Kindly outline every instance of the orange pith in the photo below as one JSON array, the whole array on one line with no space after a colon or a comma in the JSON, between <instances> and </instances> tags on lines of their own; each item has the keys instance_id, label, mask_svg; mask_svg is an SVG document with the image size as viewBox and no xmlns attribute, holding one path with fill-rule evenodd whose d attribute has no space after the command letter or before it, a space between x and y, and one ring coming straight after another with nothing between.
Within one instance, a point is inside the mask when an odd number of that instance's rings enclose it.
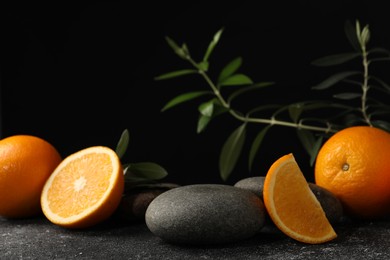
<instances>
[{"instance_id":1,"label":"orange pith","mask_svg":"<svg viewBox=\"0 0 390 260\"><path fill-rule=\"evenodd\" d=\"M66 158L56 169L48 180L43 190L41 200L43 212L50 221L61 226L73 228L80 228L92 226L106 219L114 212L120 201L124 187L124 179L122 167L118 158L114 151L105 147L92 147L80 151Z\"/></svg>"},{"instance_id":2,"label":"orange pith","mask_svg":"<svg viewBox=\"0 0 390 260\"><path fill-rule=\"evenodd\" d=\"M296 240L301 242L315 244L323 243L331 240L337 237L320 204L310 189L306 180L295 160L292 154L288 154L276 160L269 170L265 178L263 194L264 199L264 203L271 218L277 227L287 235Z\"/></svg>"}]
</instances>

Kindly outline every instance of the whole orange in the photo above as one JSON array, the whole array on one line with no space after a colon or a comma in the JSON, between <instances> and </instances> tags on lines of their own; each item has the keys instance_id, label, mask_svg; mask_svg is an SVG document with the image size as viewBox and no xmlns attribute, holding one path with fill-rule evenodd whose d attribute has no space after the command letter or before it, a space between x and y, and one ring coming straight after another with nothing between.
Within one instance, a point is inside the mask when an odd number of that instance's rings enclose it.
<instances>
[{"instance_id":1,"label":"whole orange","mask_svg":"<svg viewBox=\"0 0 390 260\"><path fill-rule=\"evenodd\" d=\"M14 135L0 140L0 216L8 218L19 218L36 216L41 213L40 196L45 182L57 166L62 160L60 155L53 145L39 137L27 135Z\"/></svg>"},{"instance_id":2,"label":"whole orange","mask_svg":"<svg viewBox=\"0 0 390 260\"><path fill-rule=\"evenodd\" d=\"M383 130L374 127L366 126L353 126L341 130L330 137L322 146L317 156L315 166L315 180L316 184L327 189L337 196L342 202L347 213L354 217L363 218L380 218L389 213L390 203L390 134Z\"/></svg>"}]
</instances>

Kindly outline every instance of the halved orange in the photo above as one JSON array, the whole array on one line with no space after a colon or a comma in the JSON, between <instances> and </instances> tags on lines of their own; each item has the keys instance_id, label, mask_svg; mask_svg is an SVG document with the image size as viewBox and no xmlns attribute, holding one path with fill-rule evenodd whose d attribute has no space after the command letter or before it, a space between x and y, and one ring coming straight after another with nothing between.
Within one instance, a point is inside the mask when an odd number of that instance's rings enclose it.
<instances>
[{"instance_id":1,"label":"halved orange","mask_svg":"<svg viewBox=\"0 0 390 260\"><path fill-rule=\"evenodd\" d=\"M69 228L85 228L99 223L111 216L119 205L124 189L124 178L123 169L119 158L113 150L107 147L101 146L94 146L79 151L66 157L57 167L45 183L41 196L41 205L43 213L52 223Z\"/></svg>"},{"instance_id":2,"label":"halved orange","mask_svg":"<svg viewBox=\"0 0 390 260\"><path fill-rule=\"evenodd\" d=\"M264 203L270 217L276 226L284 233L295 240L306 243L315 244L325 243L334 239L338 236L326 217L325 213L320 204L311 190L292 153L281 157L272 164L265 177L263 192Z\"/></svg>"}]
</instances>

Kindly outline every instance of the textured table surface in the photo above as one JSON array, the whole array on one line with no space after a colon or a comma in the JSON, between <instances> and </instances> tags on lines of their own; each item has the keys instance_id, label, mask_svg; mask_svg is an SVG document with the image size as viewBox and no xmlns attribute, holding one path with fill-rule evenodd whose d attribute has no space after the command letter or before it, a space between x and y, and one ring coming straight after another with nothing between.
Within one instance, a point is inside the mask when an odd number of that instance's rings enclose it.
<instances>
[{"instance_id":1,"label":"textured table surface","mask_svg":"<svg viewBox=\"0 0 390 260\"><path fill-rule=\"evenodd\" d=\"M265 228L263 232L250 239L232 244L228 244L213 246L183 246L168 244L152 234L144 223L121 223L111 220L87 230L68 230L52 224L42 217L22 220L8 220L0 218L0 259L279 259L390 259L390 221L362 222L347 222L335 227L339 237L335 240L326 244L316 245L304 244L293 240L272 228Z\"/></svg>"}]
</instances>

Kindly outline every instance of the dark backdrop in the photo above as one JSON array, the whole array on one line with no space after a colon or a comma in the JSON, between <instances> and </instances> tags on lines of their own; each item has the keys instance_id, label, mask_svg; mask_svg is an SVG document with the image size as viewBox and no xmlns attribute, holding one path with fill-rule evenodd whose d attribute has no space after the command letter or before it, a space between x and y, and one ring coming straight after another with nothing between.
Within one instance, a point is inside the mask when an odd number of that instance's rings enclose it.
<instances>
[{"instance_id":1,"label":"dark backdrop","mask_svg":"<svg viewBox=\"0 0 390 260\"><path fill-rule=\"evenodd\" d=\"M194 76L158 82L153 79L156 75L178 69L187 68L187 64L175 56L164 40L164 36L168 35L179 43L186 42L194 58L201 59L208 44L215 32L221 28L225 28L221 41L212 55L210 73L214 78L225 63L240 55L244 62L241 71L256 81L275 81L276 85L259 93L252 105L267 103L287 103L319 96L309 88L329 75L329 70L311 67L310 61L323 56L351 50L343 31L344 21L357 19L370 25L373 44L384 47L389 47L390 18L384 1L241 1L232 2L186 1L180 3L173 1L143 1L141 5L128 1L89 1L81 3L56 2L17 4L1 4L1 137L19 134L30 134L39 136L54 144L63 156L92 145L106 145L114 148L123 130L127 128L131 136L129 149L122 161L127 162L153 161L165 167L169 173L168 180L184 184L191 183L221 182L218 171L218 157L223 142L239 123L228 117L223 117L211 123L204 133L196 134L197 102L191 102L163 113L159 112L166 102L183 91L206 89L204 82ZM264 175L272 162L283 154L293 152L309 180L313 180L313 169L308 163L309 158L296 138L294 129L275 127L268 135L256 159L252 173L247 170L248 143L245 148L243 156L228 181L232 183L244 177Z\"/></svg>"}]
</instances>

